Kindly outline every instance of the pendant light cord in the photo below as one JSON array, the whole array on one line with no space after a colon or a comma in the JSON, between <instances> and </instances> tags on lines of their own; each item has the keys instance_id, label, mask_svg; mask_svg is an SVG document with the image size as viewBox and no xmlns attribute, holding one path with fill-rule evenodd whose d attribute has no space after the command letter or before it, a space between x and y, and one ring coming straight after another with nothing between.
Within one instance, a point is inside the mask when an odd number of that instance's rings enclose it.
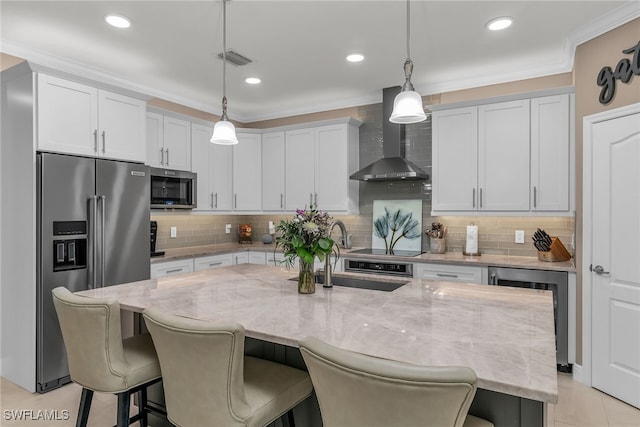
<instances>
[{"instance_id":1,"label":"pendant light cord","mask_svg":"<svg viewBox=\"0 0 640 427\"><path fill-rule=\"evenodd\" d=\"M407 27L406 25L407 30L406 41L407 47L406 45L407 51L407 58L410 58L410 0L407 0L406 13L407 17L406 15Z\"/></svg>"},{"instance_id":2,"label":"pendant light cord","mask_svg":"<svg viewBox=\"0 0 640 427\"><path fill-rule=\"evenodd\" d=\"M222 115L220 119L227 120L227 110L226 87L226 4L227 0L222 0L223 4L223 51L222 55L223 63L223 90L222 111Z\"/></svg>"}]
</instances>

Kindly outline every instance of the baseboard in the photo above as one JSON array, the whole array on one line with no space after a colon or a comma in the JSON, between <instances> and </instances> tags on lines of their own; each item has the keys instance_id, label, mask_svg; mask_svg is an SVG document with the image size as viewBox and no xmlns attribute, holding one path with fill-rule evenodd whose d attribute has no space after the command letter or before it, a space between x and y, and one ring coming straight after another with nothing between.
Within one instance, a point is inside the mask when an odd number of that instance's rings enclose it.
<instances>
[{"instance_id":1,"label":"baseboard","mask_svg":"<svg viewBox=\"0 0 640 427\"><path fill-rule=\"evenodd\" d=\"M583 384L588 385L590 386L590 382L587 381L587 378L585 378L585 371L582 366L574 363L573 366L573 372L572 376L574 380Z\"/></svg>"}]
</instances>

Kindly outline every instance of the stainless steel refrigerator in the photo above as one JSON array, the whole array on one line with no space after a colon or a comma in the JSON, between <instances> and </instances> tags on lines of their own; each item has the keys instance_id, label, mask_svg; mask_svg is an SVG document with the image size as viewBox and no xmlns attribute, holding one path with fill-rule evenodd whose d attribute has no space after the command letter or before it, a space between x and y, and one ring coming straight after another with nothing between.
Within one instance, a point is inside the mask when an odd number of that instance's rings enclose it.
<instances>
[{"instance_id":1,"label":"stainless steel refrigerator","mask_svg":"<svg viewBox=\"0 0 640 427\"><path fill-rule=\"evenodd\" d=\"M64 344L53 304L51 290L58 286L65 286L73 292L134 281L149 279L150 234L149 217L150 184L148 167L141 164L46 153L37 153L37 204L38 208L37 231L37 390L44 393L70 381Z\"/></svg>"}]
</instances>

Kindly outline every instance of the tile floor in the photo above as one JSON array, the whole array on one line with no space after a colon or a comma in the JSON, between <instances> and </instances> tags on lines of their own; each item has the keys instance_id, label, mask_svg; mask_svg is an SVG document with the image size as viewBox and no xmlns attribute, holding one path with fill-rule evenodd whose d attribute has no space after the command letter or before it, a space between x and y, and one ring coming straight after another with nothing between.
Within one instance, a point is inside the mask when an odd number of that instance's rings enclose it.
<instances>
[{"instance_id":1,"label":"tile floor","mask_svg":"<svg viewBox=\"0 0 640 427\"><path fill-rule=\"evenodd\" d=\"M619 401L605 394L576 382L567 374L558 374L559 401L557 405L550 405L548 413L549 427L640 427L640 410ZM46 426L59 427L74 426L81 389L76 384L71 384L45 394L31 394L1 377L0 388L0 405L2 409L0 420L0 426ZM115 423L115 413L116 401L115 396L105 394L95 393L89 420L90 427L112 427ZM39 409L46 409L59 419L55 421L31 420L11 420L11 410L31 410L35 419ZM64 421L65 415L67 410L68 419Z\"/></svg>"}]
</instances>

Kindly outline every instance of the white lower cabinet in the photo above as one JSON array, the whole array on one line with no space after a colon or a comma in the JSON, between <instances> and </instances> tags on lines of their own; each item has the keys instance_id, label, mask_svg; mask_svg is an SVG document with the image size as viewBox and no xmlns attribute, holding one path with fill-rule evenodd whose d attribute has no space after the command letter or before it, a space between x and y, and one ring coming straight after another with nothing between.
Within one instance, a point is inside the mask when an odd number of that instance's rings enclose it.
<instances>
[{"instance_id":1,"label":"white lower cabinet","mask_svg":"<svg viewBox=\"0 0 640 427\"><path fill-rule=\"evenodd\" d=\"M150 271L150 277L151 279L163 276L174 274L193 272L194 270L194 262L193 258L186 259L156 263L151 264Z\"/></svg>"},{"instance_id":2,"label":"white lower cabinet","mask_svg":"<svg viewBox=\"0 0 640 427\"><path fill-rule=\"evenodd\" d=\"M200 271L215 268L234 265L234 259L233 254L223 254L219 255L215 255L211 256L199 257L194 259L194 267L195 271Z\"/></svg>"},{"instance_id":3,"label":"white lower cabinet","mask_svg":"<svg viewBox=\"0 0 640 427\"><path fill-rule=\"evenodd\" d=\"M246 264L250 263L249 262L249 252L247 251L240 251L242 252L237 252L233 254L233 265Z\"/></svg>"},{"instance_id":4,"label":"white lower cabinet","mask_svg":"<svg viewBox=\"0 0 640 427\"><path fill-rule=\"evenodd\" d=\"M248 264L266 265L267 253L264 252L250 251L248 253Z\"/></svg>"},{"instance_id":5,"label":"white lower cabinet","mask_svg":"<svg viewBox=\"0 0 640 427\"><path fill-rule=\"evenodd\" d=\"M461 265L447 264L414 263L414 278L444 281L449 281L483 284L488 283L488 271L486 267L480 267Z\"/></svg>"}]
</instances>

